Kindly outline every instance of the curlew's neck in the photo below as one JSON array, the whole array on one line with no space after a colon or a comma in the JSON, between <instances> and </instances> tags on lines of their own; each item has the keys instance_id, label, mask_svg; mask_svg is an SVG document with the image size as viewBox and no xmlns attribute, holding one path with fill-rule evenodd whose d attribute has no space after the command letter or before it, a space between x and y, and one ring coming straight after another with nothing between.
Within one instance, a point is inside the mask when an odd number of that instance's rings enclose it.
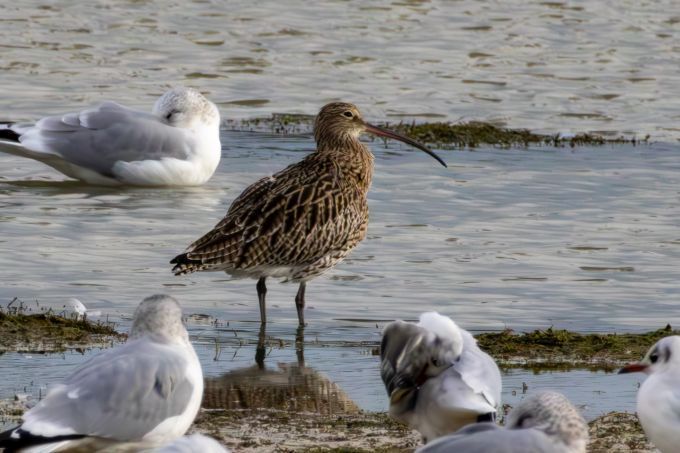
<instances>
[{"instance_id":1,"label":"curlew's neck","mask_svg":"<svg viewBox=\"0 0 680 453\"><path fill-rule=\"evenodd\" d=\"M345 136L341 138L337 137L333 140L318 139L317 144L317 154L331 159L336 163L344 178L351 178L354 182L364 193L368 191L371 183L373 171L373 163L374 157L368 148L355 137Z\"/></svg>"}]
</instances>

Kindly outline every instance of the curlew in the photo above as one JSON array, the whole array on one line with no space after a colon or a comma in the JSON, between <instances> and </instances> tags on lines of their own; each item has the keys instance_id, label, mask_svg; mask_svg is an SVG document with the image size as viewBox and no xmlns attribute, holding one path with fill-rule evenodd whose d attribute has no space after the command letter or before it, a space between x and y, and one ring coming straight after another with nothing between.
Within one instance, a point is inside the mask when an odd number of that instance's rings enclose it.
<instances>
[{"instance_id":1,"label":"curlew","mask_svg":"<svg viewBox=\"0 0 680 453\"><path fill-rule=\"evenodd\" d=\"M269 177L264 177L247 188L235 199L224 218L209 232L191 244L186 251L171 260L175 276L199 271L224 271L233 276L256 278L261 322L266 323L265 295L267 291L265 282L268 277L281 278L300 283L295 300L299 323L304 327L305 283L330 269L342 260L365 238L368 224L367 194L373 174L373 155L358 137L364 132L405 142L425 152L446 166L438 156L424 146L409 138L365 122L354 104L336 102L325 105L316 117L314 132L317 149L302 160Z\"/></svg>"}]
</instances>

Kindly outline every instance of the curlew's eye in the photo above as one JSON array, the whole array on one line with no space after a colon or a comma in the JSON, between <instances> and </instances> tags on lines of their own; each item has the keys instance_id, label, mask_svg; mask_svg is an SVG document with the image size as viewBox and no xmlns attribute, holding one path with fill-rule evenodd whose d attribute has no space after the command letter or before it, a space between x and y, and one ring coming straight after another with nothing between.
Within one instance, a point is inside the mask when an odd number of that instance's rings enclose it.
<instances>
[{"instance_id":1,"label":"curlew's eye","mask_svg":"<svg viewBox=\"0 0 680 453\"><path fill-rule=\"evenodd\" d=\"M354 115L353 114L351 111L346 111L343 113L343 117L344 116L348 118L353 118Z\"/></svg>"}]
</instances>

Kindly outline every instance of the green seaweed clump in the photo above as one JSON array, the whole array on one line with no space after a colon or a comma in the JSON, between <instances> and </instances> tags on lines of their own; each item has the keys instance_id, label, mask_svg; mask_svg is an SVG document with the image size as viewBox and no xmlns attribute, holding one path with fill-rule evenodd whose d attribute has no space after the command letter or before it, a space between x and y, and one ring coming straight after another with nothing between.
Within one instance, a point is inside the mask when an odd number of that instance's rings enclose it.
<instances>
[{"instance_id":1,"label":"green seaweed clump","mask_svg":"<svg viewBox=\"0 0 680 453\"><path fill-rule=\"evenodd\" d=\"M439 147L445 147L449 146L475 148L485 144L504 148L515 147L527 147L531 145L560 147L593 146L647 143L650 137L648 136L641 140L621 137L613 138L606 138L599 135L586 133L564 137L559 134L553 135L538 134L525 129L508 129L487 122L474 121L470 122L455 124L443 122L411 124L403 123L391 126L395 130L424 143L433 144Z\"/></svg>"},{"instance_id":2,"label":"green seaweed clump","mask_svg":"<svg viewBox=\"0 0 680 453\"><path fill-rule=\"evenodd\" d=\"M485 333L476 336L479 346L501 362L521 362L534 365L561 364L591 368L606 369L614 369L627 362L640 360L651 346L662 337L680 334L668 324L665 328L650 332L638 334L633 333L617 334L582 334L554 328L518 334L509 329L498 333Z\"/></svg>"},{"instance_id":3,"label":"green seaweed clump","mask_svg":"<svg viewBox=\"0 0 680 453\"><path fill-rule=\"evenodd\" d=\"M31 313L23 308L12 307L11 303L5 308L0 306L0 352L13 351L49 352L90 347L109 344L113 341L122 341L126 336L116 331L111 323L99 322L93 322L84 317L68 317L55 314L50 311L38 313Z\"/></svg>"},{"instance_id":4,"label":"green seaweed clump","mask_svg":"<svg viewBox=\"0 0 680 453\"><path fill-rule=\"evenodd\" d=\"M642 139L619 137L612 138L590 133L583 133L571 136L539 134L526 129L509 129L488 122L472 121L465 123L436 122L385 124L385 126L419 141L440 148L476 148L482 145L496 146L501 148L537 146L571 147L582 146L596 146L630 144L635 145L649 142L649 134ZM238 131L261 132L286 135L293 134L311 134L315 117L311 115L279 113L275 113L267 118L256 118L226 121L225 125L228 129Z\"/></svg>"},{"instance_id":5,"label":"green seaweed clump","mask_svg":"<svg viewBox=\"0 0 680 453\"><path fill-rule=\"evenodd\" d=\"M472 122L457 124L438 122L439 123L399 124L392 127L396 130L409 136L421 142L440 145L452 145L456 147L467 147L474 148L484 144L494 145L503 147L518 146L526 147L532 144L540 145L545 143L547 136L536 134L524 129L515 130L503 128L484 122Z\"/></svg>"}]
</instances>

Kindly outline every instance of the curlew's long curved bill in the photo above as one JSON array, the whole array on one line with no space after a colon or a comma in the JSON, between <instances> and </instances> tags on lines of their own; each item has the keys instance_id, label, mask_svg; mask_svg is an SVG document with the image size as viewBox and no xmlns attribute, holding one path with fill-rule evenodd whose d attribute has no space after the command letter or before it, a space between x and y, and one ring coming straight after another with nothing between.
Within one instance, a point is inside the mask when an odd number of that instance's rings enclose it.
<instances>
[{"instance_id":1,"label":"curlew's long curved bill","mask_svg":"<svg viewBox=\"0 0 680 453\"><path fill-rule=\"evenodd\" d=\"M447 167L446 163L437 155L426 147L412 139L405 136L389 130L376 126L364 122L366 132L371 133L375 135L393 139L406 143L423 151L428 154L435 159L445 167Z\"/></svg>"}]
</instances>

